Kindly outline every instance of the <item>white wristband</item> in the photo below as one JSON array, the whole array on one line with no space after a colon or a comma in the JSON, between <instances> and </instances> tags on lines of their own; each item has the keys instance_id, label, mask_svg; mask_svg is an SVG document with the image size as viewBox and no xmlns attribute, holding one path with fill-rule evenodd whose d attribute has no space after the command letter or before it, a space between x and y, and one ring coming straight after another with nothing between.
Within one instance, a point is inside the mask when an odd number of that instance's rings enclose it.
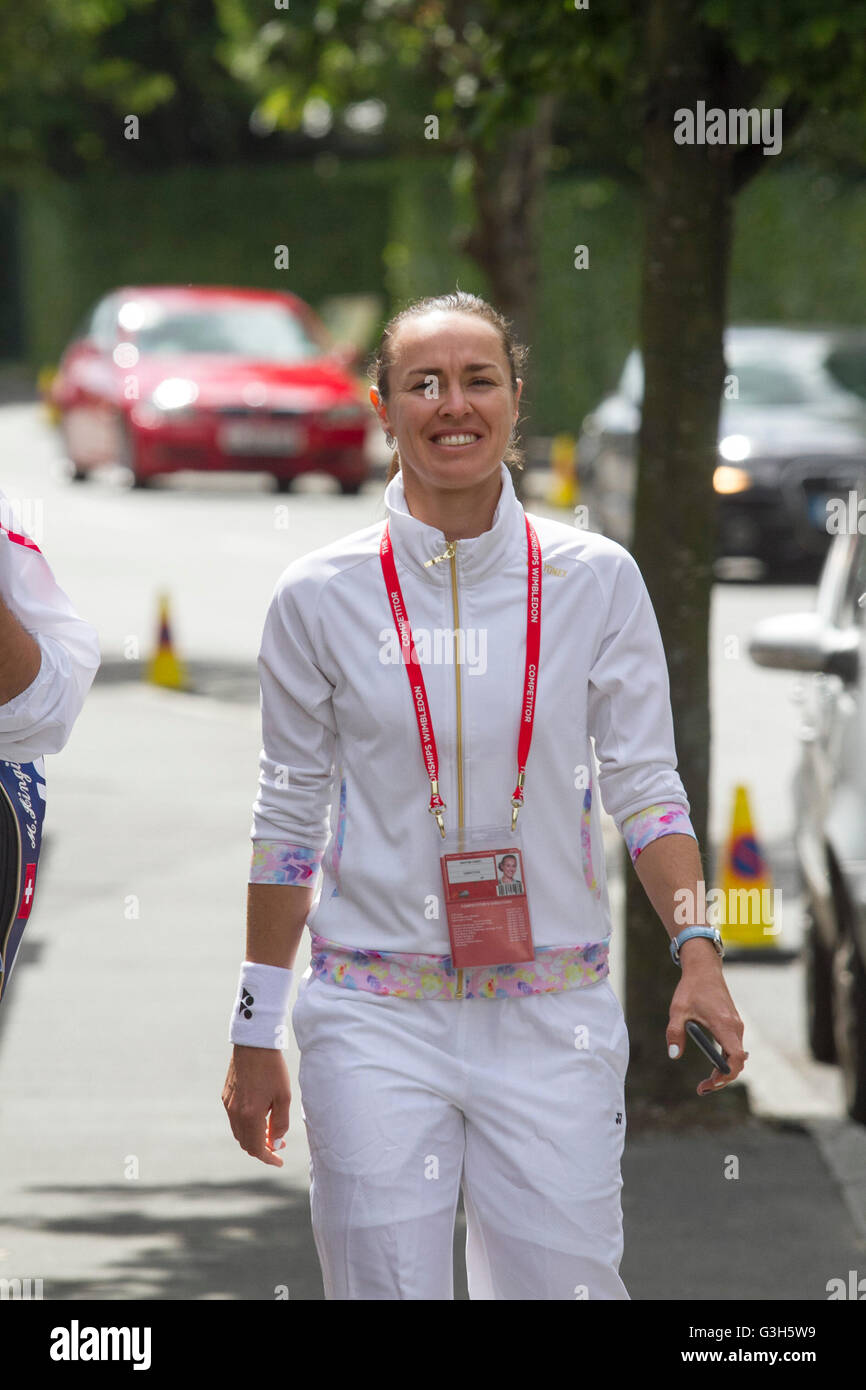
<instances>
[{"instance_id":1,"label":"white wristband","mask_svg":"<svg viewBox=\"0 0 866 1390\"><path fill-rule=\"evenodd\" d=\"M230 1028L230 1042L255 1047L285 1049L288 1039L288 1030L285 1022L293 977L293 970L244 960L241 968L237 993Z\"/></svg>"}]
</instances>

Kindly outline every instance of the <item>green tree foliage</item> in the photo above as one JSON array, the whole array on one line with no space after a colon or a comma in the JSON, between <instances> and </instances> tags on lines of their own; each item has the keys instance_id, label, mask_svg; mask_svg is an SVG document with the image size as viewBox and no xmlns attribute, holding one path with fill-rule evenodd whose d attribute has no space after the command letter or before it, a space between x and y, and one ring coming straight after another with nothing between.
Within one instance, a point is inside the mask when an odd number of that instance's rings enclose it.
<instances>
[{"instance_id":1,"label":"green tree foliage","mask_svg":"<svg viewBox=\"0 0 866 1390\"><path fill-rule=\"evenodd\" d=\"M0 167L8 178L46 168L69 179L96 168L143 170L179 163L212 163L262 157L262 143L249 127L250 93L220 57L226 35L215 0L29 0L28 4L0 6ZM125 117L135 115L141 126L138 140L125 138Z\"/></svg>"}]
</instances>

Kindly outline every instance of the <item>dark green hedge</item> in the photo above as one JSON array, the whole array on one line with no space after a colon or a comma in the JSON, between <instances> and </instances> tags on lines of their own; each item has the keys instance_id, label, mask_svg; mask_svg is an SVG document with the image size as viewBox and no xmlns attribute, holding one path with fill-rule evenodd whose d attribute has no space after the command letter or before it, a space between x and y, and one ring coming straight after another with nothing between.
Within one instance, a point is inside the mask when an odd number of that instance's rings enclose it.
<instances>
[{"instance_id":1,"label":"dark green hedge","mask_svg":"<svg viewBox=\"0 0 866 1390\"><path fill-rule=\"evenodd\" d=\"M456 188L450 163L431 150L430 159L288 166L284 169L190 169L133 178L95 178L76 185L40 181L21 191L22 292L28 360L36 368L53 362L84 311L100 294L123 282L152 281L218 283L288 288L315 304L334 294L375 293L394 306L416 295L460 287L486 293L482 275L456 248L455 233L470 215L465 192ZM636 333L641 242L638 194L599 177L548 179L541 219L541 282L537 326L524 395L527 434L577 430L582 416L613 384ZM866 319L866 188L802 170L769 168L740 195L731 282L731 319L747 321L860 323ZM272 264L277 243L290 247L290 270L277 271ZM589 247L589 269L574 268L574 247Z\"/></svg>"}]
</instances>

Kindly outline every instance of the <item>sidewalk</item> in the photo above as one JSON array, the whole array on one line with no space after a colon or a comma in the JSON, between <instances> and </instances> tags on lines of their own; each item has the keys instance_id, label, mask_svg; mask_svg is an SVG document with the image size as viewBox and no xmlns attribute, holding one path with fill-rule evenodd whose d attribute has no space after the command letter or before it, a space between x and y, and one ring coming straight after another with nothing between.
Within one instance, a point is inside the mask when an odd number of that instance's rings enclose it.
<instances>
[{"instance_id":1,"label":"sidewalk","mask_svg":"<svg viewBox=\"0 0 866 1390\"><path fill-rule=\"evenodd\" d=\"M623 1205L626 1246L620 1273L633 1299L690 1300L827 1300L827 1281L841 1277L847 1286L851 1269L866 1277L866 1226L857 1227L815 1134L790 1122L755 1121L717 1132L638 1135L627 1139L623 1168ZM861 1182L866 1171L866 1129L862 1132L857 1156ZM738 1160L739 1178L725 1178L725 1171L735 1171L733 1160ZM814 1122L820 1134L832 1122Z\"/></svg>"},{"instance_id":2,"label":"sidewalk","mask_svg":"<svg viewBox=\"0 0 866 1390\"><path fill-rule=\"evenodd\" d=\"M765 1024L761 1009L781 986L782 974L797 970L797 965L729 964L725 975L745 1024L750 1057L747 1070L735 1086L745 1088L752 1114L745 1122L715 1129L639 1130L628 1133L622 1168L625 1251L620 1274L633 1300L826 1300L828 1280L847 1277L851 1269L866 1277L866 1128L843 1118L842 1085L836 1068L821 1066L805 1056L805 1044L789 1047L794 1059L774 1049L774 1030ZM614 938L611 955L612 978L621 998L623 939L621 920L625 888L622 871L627 862L613 821L602 813ZM806 1033L799 980L795 1006L782 1025L790 1041ZM793 920L785 944L798 945Z\"/></svg>"},{"instance_id":3,"label":"sidewalk","mask_svg":"<svg viewBox=\"0 0 866 1390\"><path fill-rule=\"evenodd\" d=\"M282 1285L294 1301L324 1298L309 1220L307 1143L300 1117L296 1048L287 1053L294 1097L284 1169L266 1168L242 1152L231 1137L219 1098L228 1061L227 1018L242 946L249 820L259 742L258 709L246 696L217 701L98 679L67 750L51 761L46 854L37 903L0 1025L0 1278L41 1277L46 1299L271 1299ZM866 1208L866 1130L820 1116L803 1129L760 1118L719 1131L628 1133L623 1169L626 1252L621 1274L634 1300L826 1299L828 1279L866 1276L866 1231L854 1215ZM463 1212L455 1232L455 1298L465 1299ZM298 979L307 965L308 936L295 970ZM739 1178L725 1178L733 1157L739 1161ZM166 768L179 771L167 798ZM138 900L138 917L126 915L130 898Z\"/></svg>"}]
</instances>

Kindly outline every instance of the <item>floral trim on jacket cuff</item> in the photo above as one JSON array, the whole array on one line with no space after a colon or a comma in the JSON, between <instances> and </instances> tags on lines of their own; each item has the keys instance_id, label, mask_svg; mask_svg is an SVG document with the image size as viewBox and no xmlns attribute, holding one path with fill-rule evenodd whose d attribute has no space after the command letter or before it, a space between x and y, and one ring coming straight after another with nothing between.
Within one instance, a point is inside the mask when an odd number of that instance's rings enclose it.
<instances>
[{"instance_id":1,"label":"floral trim on jacket cuff","mask_svg":"<svg viewBox=\"0 0 866 1390\"><path fill-rule=\"evenodd\" d=\"M654 840L669 834L687 834L698 840L687 813L683 806L678 803L657 803L627 817L622 824L622 831L633 865L646 846Z\"/></svg>"},{"instance_id":2,"label":"floral trim on jacket cuff","mask_svg":"<svg viewBox=\"0 0 866 1390\"><path fill-rule=\"evenodd\" d=\"M277 840L260 839L251 841L253 846L249 878L249 883L301 884L311 882L316 876L324 854L324 849L314 849Z\"/></svg>"}]
</instances>

